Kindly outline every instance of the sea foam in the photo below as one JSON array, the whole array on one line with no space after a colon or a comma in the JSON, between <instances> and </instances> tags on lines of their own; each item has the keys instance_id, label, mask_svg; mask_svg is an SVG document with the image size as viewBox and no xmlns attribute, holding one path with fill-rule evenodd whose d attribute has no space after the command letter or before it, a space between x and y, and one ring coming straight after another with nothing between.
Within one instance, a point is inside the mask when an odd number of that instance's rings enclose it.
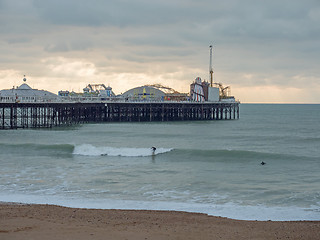
<instances>
[{"instance_id":1,"label":"sea foam","mask_svg":"<svg viewBox=\"0 0 320 240\"><path fill-rule=\"evenodd\" d=\"M241 220L251 220L266 221L270 220L275 221L305 221L303 220L319 221L319 216L317 213L317 207L309 208L306 209L297 207L268 207L263 205L257 206L244 206L232 203L220 204L215 205L211 204L192 203L184 202L151 201L118 200L114 199L94 199L69 197L56 195L43 195L21 194L0 194L0 202L11 202L29 204L50 204L76 208L95 209L110 209L143 210L179 211L199 213L203 213L213 216L218 216Z\"/></svg>"},{"instance_id":2,"label":"sea foam","mask_svg":"<svg viewBox=\"0 0 320 240\"><path fill-rule=\"evenodd\" d=\"M152 149L150 148L120 148L105 146L94 146L90 144L83 144L81 145L75 146L74 149L73 154L77 155L90 156L112 156L133 157L143 157L152 156L153 154ZM169 152L174 149L170 148L157 148L154 154L154 155L161 154Z\"/></svg>"}]
</instances>

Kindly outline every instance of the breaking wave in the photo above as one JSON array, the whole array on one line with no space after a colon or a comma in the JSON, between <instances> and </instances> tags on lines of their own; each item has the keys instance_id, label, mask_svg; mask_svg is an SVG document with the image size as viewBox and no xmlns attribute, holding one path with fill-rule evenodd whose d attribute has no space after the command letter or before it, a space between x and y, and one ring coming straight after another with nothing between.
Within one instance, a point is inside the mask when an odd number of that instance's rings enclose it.
<instances>
[{"instance_id":1,"label":"breaking wave","mask_svg":"<svg viewBox=\"0 0 320 240\"><path fill-rule=\"evenodd\" d=\"M73 145L75 144L55 144L51 145L41 144L0 144L0 149L1 153L13 154L18 155L29 155L31 156L36 155L49 156L56 155L54 156L65 155L70 155L95 156L112 156L135 157L144 157L153 155L151 148L136 148L118 147L100 146L96 146L89 144ZM157 148L154 154L155 155L161 154L169 152L173 150L173 148Z\"/></svg>"},{"instance_id":2,"label":"breaking wave","mask_svg":"<svg viewBox=\"0 0 320 240\"><path fill-rule=\"evenodd\" d=\"M133 157L141 157L152 156L153 154L151 148L119 148L104 146L97 147L90 144L81 144L83 145L75 146L74 149L73 154L77 155L90 156L104 156L102 155L110 156L114 156ZM170 148L157 148L154 154L155 155L161 154L169 152L174 149Z\"/></svg>"}]
</instances>

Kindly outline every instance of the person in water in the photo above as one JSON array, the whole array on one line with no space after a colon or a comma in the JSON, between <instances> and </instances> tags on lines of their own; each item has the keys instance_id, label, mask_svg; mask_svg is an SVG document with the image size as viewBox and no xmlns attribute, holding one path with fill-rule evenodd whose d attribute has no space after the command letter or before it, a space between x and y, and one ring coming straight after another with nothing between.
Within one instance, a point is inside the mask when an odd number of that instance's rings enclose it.
<instances>
[{"instance_id":1,"label":"person in water","mask_svg":"<svg viewBox=\"0 0 320 240\"><path fill-rule=\"evenodd\" d=\"M261 164L261 165L265 165L266 163L262 161Z\"/></svg>"},{"instance_id":2,"label":"person in water","mask_svg":"<svg viewBox=\"0 0 320 240\"><path fill-rule=\"evenodd\" d=\"M156 150L156 147L152 146L154 147L151 147L152 151L153 156L154 155Z\"/></svg>"}]
</instances>

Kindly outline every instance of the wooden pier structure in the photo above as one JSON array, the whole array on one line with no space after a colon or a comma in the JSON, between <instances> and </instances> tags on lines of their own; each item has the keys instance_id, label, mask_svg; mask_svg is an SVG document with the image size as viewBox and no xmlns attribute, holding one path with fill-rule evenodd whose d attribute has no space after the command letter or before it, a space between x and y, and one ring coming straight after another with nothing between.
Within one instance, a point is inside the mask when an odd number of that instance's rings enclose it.
<instances>
[{"instance_id":1,"label":"wooden pier structure","mask_svg":"<svg viewBox=\"0 0 320 240\"><path fill-rule=\"evenodd\" d=\"M224 120L239 119L239 102L204 102L200 103L196 102L173 102L165 101L163 102L114 102L92 103L4 103L0 103L0 129L37 128L49 128L57 126L65 126L82 123L123 122L182 121L213 120Z\"/></svg>"}]
</instances>

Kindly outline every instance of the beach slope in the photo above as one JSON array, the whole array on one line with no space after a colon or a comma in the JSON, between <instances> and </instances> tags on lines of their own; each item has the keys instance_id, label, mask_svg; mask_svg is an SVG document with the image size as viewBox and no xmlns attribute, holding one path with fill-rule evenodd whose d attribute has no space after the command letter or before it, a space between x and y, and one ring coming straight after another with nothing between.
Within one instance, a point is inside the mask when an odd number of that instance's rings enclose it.
<instances>
[{"instance_id":1,"label":"beach slope","mask_svg":"<svg viewBox=\"0 0 320 240\"><path fill-rule=\"evenodd\" d=\"M80 209L49 205L33 205L2 203L0 206L0 239L12 240L25 239L45 239L49 240L56 239L75 239L79 240L98 239L126 239L130 240L151 239L155 240L160 239L233 239L237 240L244 239L320 239L320 221L294 221L290 222L258 221L243 221L211 216L203 214L168 211L152 211L118 210Z\"/></svg>"}]
</instances>

